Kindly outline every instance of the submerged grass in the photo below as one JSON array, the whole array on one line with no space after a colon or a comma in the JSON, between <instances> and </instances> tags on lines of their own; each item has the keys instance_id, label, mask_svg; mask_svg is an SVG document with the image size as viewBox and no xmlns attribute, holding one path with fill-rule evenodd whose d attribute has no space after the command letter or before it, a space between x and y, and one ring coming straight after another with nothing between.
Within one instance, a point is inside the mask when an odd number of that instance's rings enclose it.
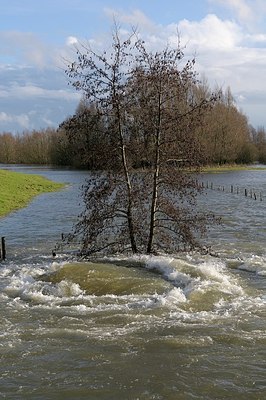
<instances>
[{"instance_id":1,"label":"submerged grass","mask_svg":"<svg viewBox=\"0 0 266 400\"><path fill-rule=\"evenodd\" d=\"M25 174L9 171L4 170L0 170L0 218L6 215L12 211L25 207L32 199L34 197L42 193L48 192L52 192L58 190L64 186L64 184L52 182L42 176Z\"/></svg>"},{"instance_id":2,"label":"submerged grass","mask_svg":"<svg viewBox=\"0 0 266 400\"><path fill-rule=\"evenodd\" d=\"M253 164L254 165L233 164L227 164L223 165L216 165L206 166L202 168L202 172L207 173L219 173L235 171L244 171L251 170L255 171L257 170L261 171L262 170L266 170L266 166L264 167L261 166L257 167Z\"/></svg>"}]
</instances>

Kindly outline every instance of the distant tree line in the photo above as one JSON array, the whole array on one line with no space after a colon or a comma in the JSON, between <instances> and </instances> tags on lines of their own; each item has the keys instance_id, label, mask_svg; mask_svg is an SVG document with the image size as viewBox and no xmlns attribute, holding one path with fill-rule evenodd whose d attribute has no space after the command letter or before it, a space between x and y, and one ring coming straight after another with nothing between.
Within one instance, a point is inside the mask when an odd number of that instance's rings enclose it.
<instances>
[{"instance_id":1,"label":"distant tree line","mask_svg":"<svg viewBox=\"0 0 266 400\"><path fill-rule=\"evenodd\" d=\"M110 161L115 168L116 159L111 130L107 133L106 125L108 122L99 117L99 113L94 104L84 98L80 102L74 114L63 121L57 129L51 128L40 130L27 131L16 135L6 132L0 133L0 163L33 164L46 165L69 166L92 170L102 170L110 167ZM215 90L217 98L214 106L206 112L200 126L196 127L194 132L199 148L204 151L205 157L204 163L215 164L238 163L246 164L256 162L266 164L266 135L264 127L255 128L248 123L248 119L237 107L229 87L224 91L219 89ZM150 166L153 152L153 144L148 130L143 129L141 139L136 133L136 128L132 125L128 133L128 140L131 150L131 161L135 168L144 168ZM209 98L211 92L206 82L194 86L193 91L194 98ZM145 102L142 106L143 114L145 111ZM137 118L141 120L141 115Z\"/></svg>"}]
</instances>

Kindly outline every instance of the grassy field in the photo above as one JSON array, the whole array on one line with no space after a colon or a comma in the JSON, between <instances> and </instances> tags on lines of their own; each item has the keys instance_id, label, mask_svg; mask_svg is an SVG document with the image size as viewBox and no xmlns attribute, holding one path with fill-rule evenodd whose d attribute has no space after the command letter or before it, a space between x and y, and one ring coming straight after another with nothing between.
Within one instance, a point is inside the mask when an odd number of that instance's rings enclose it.
<instances>
[{"instance_id":1,"label":"grassy field","mask_svg":"<svg viewBox=\"0 0 266 400\"><path fill-rule=\"evenodd\" d=\"M262 170L266 170L266 165L264 169L264 167L257 167L254 165L250 165L227 164L223 165L220 165L222 166L216 165L210 166L206 166L202 168L202 172L209 173L220 173L233 171L250 170L254 171L257 170L261 171Z\"/></svg>"},{"instance_id":2,"label":"grassy field","mask_svg":"<svg viewBox=\"0 0 266 400\"><path fill-rule=\"evenodd\" d=\"M25 207L32 199L33 197L42 193L48 192L52 192L58 190L64 186L63 184L53 182L48 180L41 176L25 174L3 170L0 170L0 218L6 215L12 211Z\"/></svg>"}]
</instances>

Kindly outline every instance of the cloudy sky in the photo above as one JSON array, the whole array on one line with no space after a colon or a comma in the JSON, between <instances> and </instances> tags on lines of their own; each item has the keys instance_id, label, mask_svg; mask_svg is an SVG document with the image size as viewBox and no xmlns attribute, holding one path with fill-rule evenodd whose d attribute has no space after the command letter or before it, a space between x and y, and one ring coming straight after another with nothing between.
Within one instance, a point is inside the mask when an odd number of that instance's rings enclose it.
<instances>
[{"instance_id":1,"label":"cloudy sky","mask_svg":"<svg viewBox=\"0 0 266 400\"><path fill-rule=\"evenodd\" d=\"M240 109L247 115L250 122L254 127L266 126L266 0L47 0L43 1L29 0L0 0L0 132L20 133L27 130L56 127L68 116L74 113L81 95L69 87L64 70L64 60L74 60L74 43L94 43L96 48L108 43L114 17L125 29L132 25L137 27L141 35L152 48L171 42L179 31L182 44L186 46L185 54L189 57L196 54L196 71L206 77L211 87L219 86L225 89L229 86Z\"/></svg>"}]
</instances>

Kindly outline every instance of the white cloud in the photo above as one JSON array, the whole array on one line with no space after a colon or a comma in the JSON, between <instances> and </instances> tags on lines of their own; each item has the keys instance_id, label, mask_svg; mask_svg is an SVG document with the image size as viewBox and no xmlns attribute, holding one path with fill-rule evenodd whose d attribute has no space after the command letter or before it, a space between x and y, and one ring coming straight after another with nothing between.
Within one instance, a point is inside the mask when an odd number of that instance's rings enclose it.
<instances>
[{"instance_id":1,"label":"white cloud","mask_svg":"<svg viewBox=\"0 0 266 400\"><path fill-rule=\"evenodd\" d=\"M257 44L264 44L265 35L255 35L247 34L236 22L224 21L215 16L208 16L199 22L180 21L181 40L187 40L187 50L191 55L196 50L196 67L197 71L204 74L213 88L216 84L224 89L229 85L234 96L244 112L249 116L258 120L258 115L251 106L258 97L258 94L266 94L266 83L264 78L266 65L266 48ZM263 114L260 119L264 119ZM259 124L263 124L260 120Z\"/></svg>"},{"instance_id":2,"label":"white cloud","mask_svg":"<svg viewBox=\"0 0 266 400\"><path fill-rule=\"evenodd\" d=\"M20 86L16 82L8 88L0 89L0 98L14 98L24 100L29 98L36 99L48 99L59 100L61 99L73 101L80 99L80 93L71 91L64 89L48 89L39 87L34 85L30 85Z\"/></svg>"},{"instance_id":3,"label":"white cloud","mask_svg":"<svg viewBox=\"0 0 266 400\"><path fill-rule=\"evenodd\" d=\"M0 125L0 131L4 131L18 132L27 129L40 129L49 126L57 126L69 115L73 114L80 99L80 93L67 86L67 79L63 70L56 68L44 68L40 69L35 66L23 66L14 64L11 68L10 65L0 65L0 110L1 114Z\"/></svg>"},{"instance_id":4,"label":"white cloud","mask_svg":"<svg viewBox=\"0 0 266 400\"><path fill-rule=\"evenodd\" d=\"M144 29L148 31L150 31L154 30L155 26L155 24L141 11L137 9L134 10L130 13L126 13L122 11L117 10L110 8L104 8L104 11L107 16L113 21L114 19L120 23L122 23L138 28Z\"/></svg>"},{"instance_id":5,"label":"white cloud","mask_svg":"<svg viewBox=\"0 0 266 400\"><path fill-rule=\"evenodd\" d=\"M19 115L15 116L15 120L21 127L25 129L29 128L30 123L30 119L28 115L24 114Z\"/></svg>"},{"instance_id":6,"label":"white cloud","mask_svg":"<svg viewBox=\"0 0 266 400\"><path fill-rule=\"evenodd\" d=\"M38 98L49 99L58 99L56 100L64 99L75 100L79 96L78 93L68 91L63 89L57 90L53 90L47 89L32 85L27 85L29 86L14 86L10 92L11 95L14 95L21 98L30 97L38 99Z\"/></svg>"},{"instance_id":7,"label":"white cloud","mask_svg":"<svg viewBox=\"0 0 266 400\"><path fill-rule=\"evenodd\" d=\"M242 103L240 102L245 102L246 100L246 99L245 95L241 94L238 94L236 98L237 102Z\"/></svg>"},{"instance_id":8,"label":"white cloud","mask_svg":"<svg viewBox=\"0 0 266 400\"><path fill-rule=\"evenodd\" d=\"M257 33L259 34L256 34L249 36L250 40L255 43L260 44L266 43L266 34L261 33Z\"/></svg>"},{"instance_id":9,"label":"white cloud","mask_svg":"<svg viewBox=\"0 0 266 400\"><path fill-rule=\"evenodd\" d=\"M11 119L10 115L8 115L8 114L4 112L0 112L0 122L9 122Z\"/></svg>"},{"instance_id":10,"label":"white cloud","mask_svg":"<svg viewBox=\"0 0 266 400\"><path fill-rule=\"evenodd\" d=\"M229 21L221 21L216 15L210 14L200 21L199 22L184 20L178 24L178 29L181 35L182 42L187 43L189 47L209 49L217 49L218 51L222 49L231 49L238 45L243 40L243 34L240 27L236 23Z\"/></svg>"},{"instance_id":11,"label":"white cloud","mask_svg":"<svg viewBox=\"0 0 266 400\"><path fill-rule=\"evenodd\" d=\"M66 40L66 45L68 46L72 46L76 44L78 44L78 39L76 37L72 36L68 36Z\"/></svg>"},{"instance_id":12,"label":"white cloud","mask_svg":"<svg viewBox=\"0 0 266 400\"><path fill-rule=\"evenodd\" d=\"M219 5L224 8L229 10L238 21L240 23L247 27L252 31L256 31L258 23L262 20L265 15L266 11L266 4L265 0L208 0L210 4Z\"/></svg>"},{"instance_id":13,"label":"white cloud","mask_svg":"<svg viewBox=\"0 0 266 400\"><path fill-rule=\"evenodd\" d=\"M0 112L0 122L5 123L14 123L18 124L21 128L25 129L29 128L29 124L30 120L28 115L26 114L15 115L6 113L4 112Z\"/></svg>"},{"instance_id":14,"label":"white cloud","mask_svg":"<svg viewBox=\"0 0 266 400\"><path fill-rule=\"evenodd\" d=\"M253 22L255 18L255 16L253 12L253 8L249 6L246 0L225 0L221 1L219 2L223 5L228 7L235 12L240 22L247 23Z\"/></svg>"},{"instance_id":15,"label":"white cloud","mask_svg":"<svg viewBox=\"0 0 266 400\"><path fill-rule=\"evenodd\" d=\"M49 47L42 42L37 36L32 33L28 33L15 31L0 32L0 48L2 59L10 58L19 64L22 62L34 65L38 67L42 67L46 65L49 61L50 57Z\"/></svg>"},{"instance_id":16,"label":"white cloud","mask_svg":"<svg viewBox=\"0 0 266 400\"><path fill-rule=\"evenodd\" d=\"M54 124L54 122L50 119L44 116L42 119L42 121L43 121L45 125L49 126L53 126Z\"/></svg>"},{"instance_id":17,"label":"white cloud","mask_svg":"<svg viewBox=\"0 0 266 400\"><path fill-rule=\"evenodd\" d=\"M31 32L9 31L2 31L0 34L0 63L7 65L9 64L18 68L22 66L31 66L40 69L49 67L50 68L56 68L63 65L63 59L67 59L73 55L71 47L79 41L75 36L68 36L65 41L61 46L50 45L42 41L38 36Z\"/></svg>"}]
</instances>

